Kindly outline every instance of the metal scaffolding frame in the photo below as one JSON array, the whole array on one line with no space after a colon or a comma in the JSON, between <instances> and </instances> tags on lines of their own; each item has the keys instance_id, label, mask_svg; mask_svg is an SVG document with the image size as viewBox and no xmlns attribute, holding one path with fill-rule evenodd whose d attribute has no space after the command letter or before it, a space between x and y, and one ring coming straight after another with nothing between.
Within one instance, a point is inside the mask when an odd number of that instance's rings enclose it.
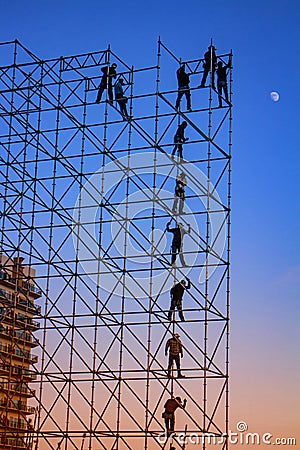
<instances>
[{"instance_id":1,"label":"metal scaffolding frame","mask_svg":"<svg viewBox=\"0 0 300 450\"><path fill-rule=\"evenodd\" d=\"M217 106L218 92L212 85L212 77L205 89L199 86L203 59L180 59L159 39L156 65L144 68L137 68L121 59L111 48L79 55L41 60L17 41L0 43L1 62L8 61L0 69L0 142L1 150L0 169L3 192L1 199L1 253L9 258L24 257L26 265L36 270L35 285L42 291L40 325L36 335L40 341L38 362L34 366L37 379L30 384L36 391L30 403L37 411L32 438L24 448L46 449L149 449L186 448L180 432L188 439L198 433L203 450L214 440L221 442L221 449L228 449L228 394L229 336L231 156L232 138L232 65L228 69L230 103L224 100L222 109ZM110 104L106 88L99 105L95 101L101 77L99 68L117 62L117 75L124 78L130 118L124 120L116 104ZM170 219L192 229L184 238L185 267L170 264L170 234L163 232ZM185 378L168 377L164 345L175 332L180 334L185 353L181 363ZM188 399L186 409L176 412L176 437L163 440L164 424L162 417L165 401L173 395ZM174 107L177 95L176 70L183 61L192 80L193 111L186 113L182 97L180 110ZM188 276L193 285L183 298L184 322L179 321L176 311L168 321L170 287ZM175 180L183 171L187 180L184 214L179 215L173 208ZM175 131L182 121L186 121L189 141L184 144L184 159L171 156ZM232 52L216 56L226 65L232 58Z\"/></svg>"}]
</instances>

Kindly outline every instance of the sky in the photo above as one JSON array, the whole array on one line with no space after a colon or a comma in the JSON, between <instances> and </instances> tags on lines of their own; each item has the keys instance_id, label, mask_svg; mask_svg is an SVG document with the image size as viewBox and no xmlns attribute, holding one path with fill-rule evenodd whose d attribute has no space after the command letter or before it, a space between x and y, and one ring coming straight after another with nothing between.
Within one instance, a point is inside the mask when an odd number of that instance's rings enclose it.
<instances>
[{"instance_id":1,"label":"sky","mask_svg":"<svg viewBox=\"0 0 300 450\"><path fill-rule=\"evenodd\" d=\"M225 53L232 49L234 57L233 88L233 155L231 309L231 429L239 421L244 420L251 431L268 432L280 437L298 437L297 448L300 448L299 424L300 420L299 353L300 332L299 321L300 264L299 257L299 172L300 162L298 141L300 74L300 6L298 0L234 0L206 2L194 0L184 2L165 0L114 2L80 1L11 1L1 0L0 41L18 40L39 57L43 59L105 49L109 43L116 53L137 67L155 64L158 35L177 54L185 58L202 57L212 37L219 53ZM279 101L273 101L270 96L271 91L279 92Z\"/></svg>"}]
</instances>

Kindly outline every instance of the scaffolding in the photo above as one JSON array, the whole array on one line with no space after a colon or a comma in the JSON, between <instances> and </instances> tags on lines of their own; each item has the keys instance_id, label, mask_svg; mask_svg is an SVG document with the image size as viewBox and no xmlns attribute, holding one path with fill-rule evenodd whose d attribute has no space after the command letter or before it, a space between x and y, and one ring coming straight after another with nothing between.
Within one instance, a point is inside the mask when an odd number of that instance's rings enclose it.
<instances>
[{"instance_id":1,"label":"scaffolding","mask_svg":"<svg viewBox=\"0 0 300 450\"><path fill-rule=\"evenodd\" d=\"M232 139L232 53L218 54L216 58L228 67L229 100L219 107L220 96L212 83L214 68L210 68L210 80L204 88L199 86L203 70L203 58L189 59L178 57L159 38L156 64L139 69L117 55L111 48L86 54L41 60L17 41L1 43L0 48L1 61L8 61L0 69L1 171L1 254L10 260L21 258L36 275L32 282L42 295L37 301L42 308L39 316L40 328L34 333L39 339L38 356L33 367L35 378L30 383L35 396L28 401L35 411L34 427L30 425L30 437L22 444L25 449L107 449L111 450L184 448L190 441L204 449L217 441L223 450L228 448L228 386L229 344L231 151ZM123 78L129 118L122 115L117 104L110 102L108 85L99 104L95 103L103 69L114 63L118 64L116 79ZM175 334L179 334L185 352L180 365L185 378L176 378L175 368L168 377L168 362L164 352L166 341ZM191 80L192 111L186 111L184 97L178 109L174 107L177 96L176 71L183 62ZM176 410L176 434L167 439L162 415L166 400L177 396L187 400L186 408ZM180 321L176 310L169 321L170 288L189 277L192 288L185 292L182 306L186 321ZM187 230L176 263L171 265L171 237L165 227L170 220ZM190 138L183 144L183 158L172 156L175 131L184 120L187 124L185 134ZM186 178L185 195L179 214L174 199L175 181L182 176Z\"/></svg>"}]
</instances>

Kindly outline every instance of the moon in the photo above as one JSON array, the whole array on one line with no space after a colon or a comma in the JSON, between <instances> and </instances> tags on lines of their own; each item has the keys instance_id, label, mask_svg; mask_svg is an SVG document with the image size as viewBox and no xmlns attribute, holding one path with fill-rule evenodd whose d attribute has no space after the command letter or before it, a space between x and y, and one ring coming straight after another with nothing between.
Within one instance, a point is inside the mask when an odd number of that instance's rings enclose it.
<instances>
[{"instance_id":1,"label":"moon","mask_svg":"<svg viewBox=\"0 0 300 450\"><path fill-rule=\"evenodd\" d=\"M274 91L272 91L271 93L270 91L270 96L273 101L276 102L278 101L280 97L278 92Z\"/></svg>"}]
</instances>

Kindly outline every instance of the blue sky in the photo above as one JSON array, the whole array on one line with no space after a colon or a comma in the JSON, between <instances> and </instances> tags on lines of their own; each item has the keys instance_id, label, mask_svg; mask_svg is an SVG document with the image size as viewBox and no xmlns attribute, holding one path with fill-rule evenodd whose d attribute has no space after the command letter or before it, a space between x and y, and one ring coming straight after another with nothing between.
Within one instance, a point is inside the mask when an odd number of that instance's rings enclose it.
<instances>
[{"instance_id":1,"label":"blue sky","mask_svg":"<svg viewBox=\"0 0 300 450\"><path fill-rule=\"evenodd\" d=\"M254 398L262 381L262 373L256 369L260 363L264 379L274 383L269 394L273 399L269 405L270 411L278 405L278 386L288 382L287 392L280 391L279 405L285 399L284 407L291 416L290 423L294 424L293 395L299 388L294 373L299 373L299 289L300 273L299 250L299 144L300 38L299 34L300 8L298 0L260 0L246 1L236 0L205 2L197 0L183 2L166 0L147 2L130 1L98 2L92 0L80 1L11 1L1 0L0 41L19 40L41 59L106 49L108 42L114 51L129 63L139 67L155 64L158 34L167 46L184 58L201 58L212 38L220 54L234 50L234 102L233 145L232 254L232 386L234 402L240 397L243 384L249 382L248 399ZM271 90L280 93L280 100L276 103L269 98ZM249 403L243 402L244 416L251 415Z\"/></svg>"}]
</instances>

